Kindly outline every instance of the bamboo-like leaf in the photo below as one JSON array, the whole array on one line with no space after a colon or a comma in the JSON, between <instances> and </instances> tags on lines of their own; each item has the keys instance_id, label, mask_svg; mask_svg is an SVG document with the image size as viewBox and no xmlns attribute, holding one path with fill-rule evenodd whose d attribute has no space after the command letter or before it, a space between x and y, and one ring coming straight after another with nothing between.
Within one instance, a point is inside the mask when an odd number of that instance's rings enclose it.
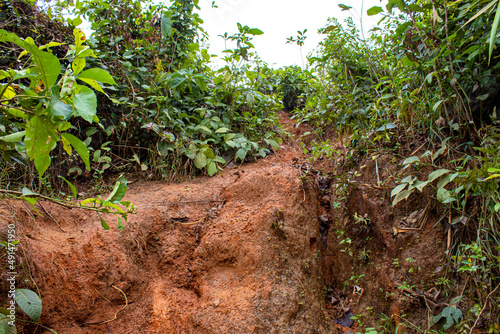
<instances>
[{"instance_id":1,"label":"bamboo-like leaf","mask_svg":"<svg viewBox=\"0 0 500 334\"><path fill-rule=\"evenodd\" d=\"M473 21L478 17L484 13L492 7L493 7L498 0L492 0L488 5L483 8L464 24L461 28L461 29Z\"/></svg>"},{"instance_id":2,"label":"bamboo-like leaf","mask_svg":"<svg viewBox=\"0 0 500 334\"><path fill-rule=\"evenodd\" d=\"M490 63L494 45L496 40L496 37L500 22L500 4L497 5L496 13L492 26L490 35L489 52L488 64ZM496 1L498 3L498 0ZM494 2L495 2L495 1L491 1Z\"/></svg>"},{"instance_id":3,"label":"bamboo-like leaf","mask_svg":"<svg viewBox=\"0 0 500 334\"><path fill-rule=\"evenodd\" d=\"M57 176L62 179L67 183L71 190L73 194L74 199L77 199L78 195L78 192L76 187L69 181L65 178L61 176Z\"/></svg>"},{"instance_id":4,"label":"bamboo-like leaf","mask_svg":"<svg viewBox=\"0 0 500 334\"><path fill-rule=\"evenodd\" d=\"M82 141L76 137L70 134L66 133L62 133L61 136L62 137L70 143L84 162L86 166L87 170L91 171L90 170L90 168L89 157L90 157L88 149Z\"/></svg>"}]
</instances>

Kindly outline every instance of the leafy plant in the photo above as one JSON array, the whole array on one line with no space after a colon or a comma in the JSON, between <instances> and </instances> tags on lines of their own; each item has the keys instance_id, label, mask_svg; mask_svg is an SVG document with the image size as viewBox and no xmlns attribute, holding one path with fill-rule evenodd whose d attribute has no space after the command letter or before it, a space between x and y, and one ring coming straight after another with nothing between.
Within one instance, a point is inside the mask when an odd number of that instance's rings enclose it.
<instances>
[{"instance_id":1,"label":"leafy plant","mask_svg":"<svg viewBox=\"0 0 500 334\"><path fill-rule=\"evenodd\" d=\"M28 289L16 289L14 292L14 299L19 308L25 312L34 322L38 324L42 311L42 302L39 297L36 293ZM0 333L11 334L18 333L15 324L15 307L13 303L9 308L1 310L0 317ZM43 326L45 328L54 333L54 331Z\"/></svg>"},{"instance_id":2,"label":"leafy plant","mask_svg":"<svg viewBox=\"0 0 500 334\"><path fill-rule=\"evenodd\" d=\"M432 317L431 326L435 325L443 318L445 322L442 329L447 330L455 324L459 323L463 316L462 311L458 308L457 304L459 303L463 296L458 296L460 297L456 297L450 301L449 305L444 308L438 315Z\"/></svg>"},{"instance_id":3,"label":"leafy plant","mask_svg":"<svg viewBox=\"0 0 500 334\"><path fill-rule=\"evenodd\" d=\"M113 78L104 70L95 68L83 71L85 64L85 58L92 55L92 50L82 44L86 37L80 29L74 29L75 44L71 46L67 56L72 62L61 76L61 64L57 57L42 49L59 44L54 43L39 48L34 45L30 39L23 41L13 34L0 29L0 41L13 43L22 47L26 50L23 54L30 54L32 65L22 70L1 71L0 78L8 81L1 85L0 97L2 102L1 108L3 125L10 130L0 138L2 144L2 151L7 158L13 153L19 156L27 155L34 163L40 178L49 167L51 160L50 152L55 148L57 142L61 142L67 154L71 156L73 148L82 159L89 170L89 151L83 142L73 135L67 132L71 127L70 119L74 116L80 117L90 123L100 121L96 115L97 99L95 93L85 85L78 84L77 80L88 84L96 90L103 92L100 83L114 84ZM29 87L13 83L22 79L28 79L30 83ZM20 141L25 144L25 148L19 145ZM22 90L19 94L16 90Z\"/></svg>"}]
</instances>

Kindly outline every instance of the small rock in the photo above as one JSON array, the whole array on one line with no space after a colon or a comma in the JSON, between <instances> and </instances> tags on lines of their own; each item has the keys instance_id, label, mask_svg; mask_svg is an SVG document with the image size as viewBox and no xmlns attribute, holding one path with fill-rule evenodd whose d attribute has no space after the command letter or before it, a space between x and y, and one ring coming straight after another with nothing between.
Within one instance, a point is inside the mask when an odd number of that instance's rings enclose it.
<instances>
[{"instance_id":1,"label":"small rock","mask_svg":"<svg viewBox=\"0 0 500 334\"><path fill-rule=\"evenodd\" d=\"M318 219L322 222L328 222L328 216L326 214L318 216Z\"/></svg>"}]
</instances>

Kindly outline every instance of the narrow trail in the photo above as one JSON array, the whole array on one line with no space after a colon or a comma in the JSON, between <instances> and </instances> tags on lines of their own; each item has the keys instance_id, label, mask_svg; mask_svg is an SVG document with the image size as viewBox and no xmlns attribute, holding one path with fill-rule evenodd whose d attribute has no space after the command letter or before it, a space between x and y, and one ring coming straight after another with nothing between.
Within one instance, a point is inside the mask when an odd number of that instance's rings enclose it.
<instances>
[{"instance_id":1,"label":"narrow trail","mask_svg":"<svg viewBox=\"0 0 500 334\"><path fill-rule=\"evenodd\" d=\"M264 159L227 169L213 178L201 177L178 184L164 184L156 182L135 182L130 185L125 199L136 204L139 213L130 217L124 231L103 231L97 216L77 210L70 211L48 203L42 205L54 217L35 217L28 206L11 202L1 202L1 217L17 217L31 273L43 300L43 324L60 334L103 333L334 333L325 311L324 286L318 254L318 242L321 238L318 220L321 209L315 189L302 178L304 158L293 136L280 150ZM280 118L290 131L296 131L286 114L281 114ZM19 333L28 333L33 327L27 324Z\"/></svg>"}]
</instances>

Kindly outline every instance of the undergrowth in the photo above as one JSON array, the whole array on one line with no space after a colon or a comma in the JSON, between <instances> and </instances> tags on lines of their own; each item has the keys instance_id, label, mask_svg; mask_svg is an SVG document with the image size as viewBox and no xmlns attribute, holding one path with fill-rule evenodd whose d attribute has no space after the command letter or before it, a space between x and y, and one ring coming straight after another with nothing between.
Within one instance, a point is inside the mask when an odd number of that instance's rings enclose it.
<instances>
[{"instance_id":1,"label":"undergrowth","mask_svg":"<svg viewBox=\"0 0 500 334\"><path fill-rule=\"evenodd\" d=\"M43 193L65 197L62 190L75 200L79 193L69 180L91 184L97 193L106 179L124 173L137 173L148 179L177 180L196 173L216 175L231 161L238 163L264 157L280 147L282 132L275 111L285 108L300 122L308 122L319 139L313 144L312 157L330 158L338 149L324 136L326 129L335 129L342 140L346 154L343 167L353 168L368 153L387 149L402 158L395 180L379 180L394 186L390 195L394 206L425 190L431 193L450 235L446 271L436 288L451 291L451 281L462 283L464 295L447 297L447 308L432 316L433 329L472 333L479 325L491 333L497 333L500 320L500 241L499 228L500 194L498 187L500 168L498 117L500 69L497 34L500 12L495 0L466 0L450 2L443 0L389 0L385 7L369 8L367 15L382 14L382 19L366 39L351 17L343 24L332 17L320 32L325 35L316 52L308 56L308 69L297 67L271 69L256 55L252 41L264 32L238 23L234 33L221 35L229 47L224 53L224 65L214 70L209 66L212 57L206 46L208 36L201 27L202 20L196 12L198 0L177 0L159 4L148 0L88 1L44 3L42 9L30 0L2 1L0 31L0 149L4 157L0 162L0 189L28 200ZM86 202L95 209L112 210L119 218L134 210L130 203L121 202L121 195ZM396 323L383 317L374 331L399 332ZM342 192L346 192L355 172L344 172ZM80 28L84 19L91 23L92 32L88 37ZM288 40L303 46L306 30ZM430 332L407 325L417 332ZM425 176L418 172L423 168L429 171ZM341 4L343 10L353 9Z\"/></svg>"}]
</instances>

